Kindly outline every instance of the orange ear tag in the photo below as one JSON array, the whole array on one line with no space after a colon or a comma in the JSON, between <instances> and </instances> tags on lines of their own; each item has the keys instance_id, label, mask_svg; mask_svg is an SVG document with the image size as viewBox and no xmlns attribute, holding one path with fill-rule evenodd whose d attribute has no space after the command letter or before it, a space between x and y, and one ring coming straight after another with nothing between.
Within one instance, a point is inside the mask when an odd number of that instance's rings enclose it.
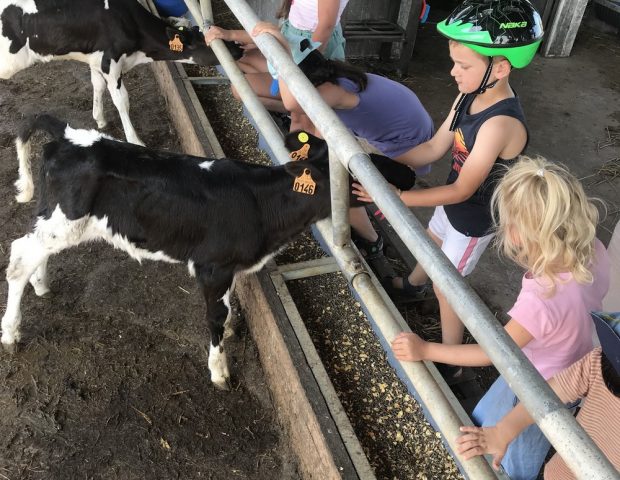
<instances>
[{"instance_id":1,"label":"orange ear tag","mask_svg":"<svg viewBox=\"0 0 620 480\"><path fill-rule=\"evenodd\" d=\"M304 144L301 148L296 151L290 152L289 157L293 160L307 160L308 158L308 153L310 148L310 144Z\"/></svg>"},{"instance_id":2,"label":"orange ear tag","mask_svg":"<svg viewBox=\"0 0 620 480\"><path fill-rule=\"evenodd\" d=\"M301 193L309 195L314 195L316 186L316 182L312 179L310 169L304 169L303 174L295 178L293 188L295 192Z\"/></svg>"},{"instance_id":3,"label":"orange ear tag","mask_svg":"<svg viewBox=\"0 0 620 480\"><path fill-rule=\"evenodd\" d=\"M184 48L184 46L181 40L180 39L178 34L175 34L174 39L170 40L169 43L169 49L172 51L178 52L182 52Z\"/></svg>"}]
</instances>

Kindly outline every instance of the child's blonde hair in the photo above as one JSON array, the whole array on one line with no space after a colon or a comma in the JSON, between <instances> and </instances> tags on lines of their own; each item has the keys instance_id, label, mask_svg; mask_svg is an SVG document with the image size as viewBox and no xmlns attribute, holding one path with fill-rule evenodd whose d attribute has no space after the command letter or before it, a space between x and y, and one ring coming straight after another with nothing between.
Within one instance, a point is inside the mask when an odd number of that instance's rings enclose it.
<instances>
[{"instance_id":1,"label":"child's blonde hair","mask_svg":"<svg viewBox=\"0 0 620 480\"><path fill-rule=\"evenodd\" d=\"M553 295L558 273L569 272L577 282L588 283L593 280L589 265L593 259L595 233L599 212L584 191L580 182L563 166L551 162L541 157L533 158L522 156L516 164L509 169L498 185L491 200L493 216L498 235L496 241L498 248L507 256L531 272L534 277L547 277L553 282L549 289Z\"/></svg>"}]
</instances>

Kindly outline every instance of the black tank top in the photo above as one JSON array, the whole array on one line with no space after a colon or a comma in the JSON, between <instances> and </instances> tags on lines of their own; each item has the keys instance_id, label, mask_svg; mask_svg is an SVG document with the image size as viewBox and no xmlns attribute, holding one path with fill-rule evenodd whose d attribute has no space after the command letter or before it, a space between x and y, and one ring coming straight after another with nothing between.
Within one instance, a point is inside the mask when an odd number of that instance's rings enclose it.
<instances>
[{"instance_id":1,"label":"black tank top","mask_svg":"<svg viewBox=\"0 0 620 480\"><path fill-rule=\"evenodd\" d=\"M504 166L512 163L516 159L505 159L497 158L488 176L472 196L463 202L444 206L446 214L452 226L458 231L467 236L476 237L481 237L489 233L492 225L490 206L491 197L499 180L505 171ZM501 115L515 118L525 125L527 138L525 148L529 140L524 114L516 93L515 97L502 100L488 108L476 114L467 113L476 95L471 96L464 107L465 111L456 125L452 153L452 166L446 184L451 184L455 182L475 143L478 131L485 121L495 116Z\"/></svg>"}]
</instances>

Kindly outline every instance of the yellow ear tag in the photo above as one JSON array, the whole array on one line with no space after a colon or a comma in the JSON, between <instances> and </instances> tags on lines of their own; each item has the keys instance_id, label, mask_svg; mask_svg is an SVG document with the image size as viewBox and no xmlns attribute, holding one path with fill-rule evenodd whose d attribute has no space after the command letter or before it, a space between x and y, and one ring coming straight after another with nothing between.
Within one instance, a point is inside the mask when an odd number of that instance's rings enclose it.
<instances>
[{"instance_id":1,"label":"yellow ear tag","mask_svg":"<svg viewBox=\"0 0 620 480\"><path fill-rule=\"evenodd\" d=\"M184 48L184 46L181 40L180 39L178 34L175 34L174 39L170 40L169 43L169 48L171 51L182 52Z\"/></svg>"},{"instance_id":2,"label":"yellow ear tag","mask_svg":"<svg viewBox=\"0 0 620 480\"><path fill-rule=\"evenodd\" d=\"M308 153L310 148L310 144L304 144L300 149L296 151L290 152L289 157L293 160L307 160L308 158Z\"/></svg>"},{"instance_id":3,"label":"yellow ear tag","mask_svg":"<svg viewBox=\"0 0 620 480\"><path fill-rule=\"evenodd\" d=\"M314 180L312 179L310 169L305 169L301 176L295 178L293 188L295 192L301 193L309 195L314 195L315 191L316 184Z\"/></svg>"},{"instance_id":4,"label":"yellow ear tag","mask_svg":"<svg viewBox=\"0 0 620 480\"><path fill-rule=\"evenodd\" d=\"M308 135L307 133L302 131L298 135L298 140L303 143L307 143L309 139Z\"/></svg>"}]
</instances>

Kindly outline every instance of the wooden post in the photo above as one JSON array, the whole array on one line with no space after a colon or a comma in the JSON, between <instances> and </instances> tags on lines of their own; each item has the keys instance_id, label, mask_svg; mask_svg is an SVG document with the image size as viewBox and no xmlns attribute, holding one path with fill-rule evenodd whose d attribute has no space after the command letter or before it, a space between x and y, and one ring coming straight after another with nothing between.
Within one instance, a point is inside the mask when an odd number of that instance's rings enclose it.
<instances>
[{"instance_id":1,"label":"wooden post","mask_svg":"<svg viewBox=\"0 0 620 480\"><path fill-rule=\"evenodd\" d=\"M545 35L542 47L542 55L546 57L565 57L569 56L578 30L587 4L587 0L557 0L552 16L551 25Z\"/></svg>"}]
</instances>

